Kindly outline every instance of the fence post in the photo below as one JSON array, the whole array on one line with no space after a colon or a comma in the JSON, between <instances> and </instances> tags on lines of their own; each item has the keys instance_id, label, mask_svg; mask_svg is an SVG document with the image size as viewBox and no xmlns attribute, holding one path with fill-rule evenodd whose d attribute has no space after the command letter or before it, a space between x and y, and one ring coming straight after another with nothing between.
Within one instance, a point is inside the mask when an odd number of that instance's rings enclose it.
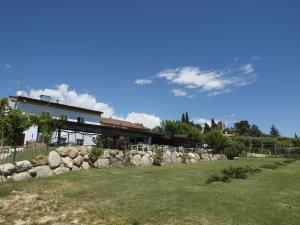
<instances>
[{"instance_id":1,"label":"fence post","mask_svg":"<svg viewBox=\"0 0 300 225\"><path fill-rule=\"evenodd\" d=\"M13 162L15 162L16 158L16 154L17 148L18 147L14 146L13 158Z\"/></svg>"}]
</instances>

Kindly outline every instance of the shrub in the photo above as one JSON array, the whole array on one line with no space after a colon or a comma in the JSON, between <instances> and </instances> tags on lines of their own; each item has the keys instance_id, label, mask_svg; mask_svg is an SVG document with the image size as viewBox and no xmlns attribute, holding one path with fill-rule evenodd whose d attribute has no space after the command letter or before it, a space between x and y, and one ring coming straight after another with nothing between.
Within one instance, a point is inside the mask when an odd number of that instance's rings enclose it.
<instances>
[{"instance_id":1,"label":"shrub","mask_svg":"<svg viewBox=\"0 0 300 225\"><path fill-rule=\"evenodd\" d=\"M262 165L261 168L270 169L274 170L278 168L279 166L275 164L264 164L266 165Z\"/></svg>"},{"instance_id":2,"label":"shrub","mask_svg":"<svg viewBox=\"0 0 300 225\"><path fill-rule=\"evenodd\" d=\"M127 166L132 166L131 160L130 157L130 152L129 151L125 151L124 165Z\"/></svg>"},{"instance_id":3,"label":"shrub","mask_svg":"<svg viewBox=\"0 0 300 225\"><path fill-rule=\"evenodd\" d=\"M282 162L275 162L273 163L279 166L286 166L286 164Z\"/></svg>"},{"instance_id":4,"label":"shrub","mask_svg":"<svg viewBox=\"0 0 300 225\"><path fill-rule=\"evenodd\" d=\"M103 155L104 150L102 149L104 148L99 148L96 147L92 148L90 155L90 157L91 161L95 161L102 155Z\"/></svg>"},{"instance_id":5,"label":"shrub","mask_svg":"<svg viewBox=\"0 0 300 225\"><path fill-rule=\"evenodd\" d=\"M282 162L288 164L290 163L293 163L297 160L293 159L287 159Z\"/></svg>"},{"instance_id":6,"label":"shrub","mask_svg":"<svg viewBox=\"0 0 300 225\"><path fill-rule=\"evenodd\" d=\"M187 164L188 162L188 155L184 153L183 155L182 153L181 159L183 164Z\"/></svg>"},{"instance_id":7,"label":"shrub","mask_svg":"<svg viewBox=\"0 0 300 225\"><path fill-rule=\"evenodd\" d=\"M161 166L161 161L157 159L154 159L153 164L155 166Z\"/></svg>"}]
</instances>

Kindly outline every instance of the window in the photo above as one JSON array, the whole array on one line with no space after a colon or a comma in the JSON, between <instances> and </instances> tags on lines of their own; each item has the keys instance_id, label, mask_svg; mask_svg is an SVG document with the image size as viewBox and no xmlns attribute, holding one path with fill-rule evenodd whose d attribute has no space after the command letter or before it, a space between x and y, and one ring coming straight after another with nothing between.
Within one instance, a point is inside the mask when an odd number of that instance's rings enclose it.
<instances>
[{"instance_id":1,"label":"window","mask_svg":"<svg viewBox=\"0 0 300 225\"><path fill-rule=\"evenodd\" d=\"M61 116L61 120L66 121L68 120L68 118L66 114L62 114Z\"/></svg>"},{"instance_id":2,"label":"window","mask_svg":"<svg viewBox=\"0 0 300 225\"><path fill-rule=\"evenodd\" d=\"M84 123L85 122L83 117L78 117L77 120L78 123Z\"/></svg>"}]
</instances>

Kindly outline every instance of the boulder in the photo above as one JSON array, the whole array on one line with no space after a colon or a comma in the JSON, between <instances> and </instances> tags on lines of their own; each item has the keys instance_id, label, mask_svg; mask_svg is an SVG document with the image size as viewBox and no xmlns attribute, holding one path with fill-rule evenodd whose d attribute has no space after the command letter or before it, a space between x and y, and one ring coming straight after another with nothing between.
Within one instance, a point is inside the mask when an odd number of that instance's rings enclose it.
<instances>
[{"instance_id":1,"label":"boulder","mask_svg":"<svg viewBox=\"0 0 300 225\"><path fill-rule=\"evenodd\" d=\"M29 173L30 172L20 172L22 173L17 173L12 176L12 179L15 181L21 181L23 180L32 178Z\"/></svg>"},{"instance_id":2,"label":"boulder","mask_svg":"<svg viewBox=\"0 0 300 225\"><path fill-rule=\"evenodd\" d=\"M14 170L15 172L15 167L14 165L10 163L8 163L0 165L0 175L8 176L9 175L13 174Z\"/></svg>"},{"instance_id":3,"label":"boulder","mask_svg":"<svg viewBox=\"0 0 300 225\"><path fill-rule=\"evenodd\" d=\"M85 170L90 168L90 166L88 162L84 161L81 165L81 168Z\"/></svg>"},{"instance_id":4,"label":"boulder","mask_svg":"<svg viewBox=\"0 0 300 225\"><path fill-rule=\"evenodd\" d=\"M23 160L25 161L19 161L15 163L16 165L16 172L21 173L19 172L24 172L32 168L32 164L27 160Z\"/></svg>"},{"instance_id":5,"label":"boulder","mask_svg":"<svg viewBox=\"0 0 300 225\"><path fill-rule=\"evenodd\" d=\"M143 151L138 151L138 154L142 156L146 155L145 154L145 152Z\"/></svg>"},{"instance_id":6,"label":"boulder","mask_svg":"<svg viewBox=\"0 0 300 225\"><path fill-rule=\"evenodd\" d=\"M198 160L195 158L190 158L189 161L191 163L196 163Z\"/></svg>"},{"instance_id":7,"label":"boulder","mask_svg":"<svg viewBox=\"0 0 300 225\"><path fill-rule=\"evenodd\" d=\"M35 177L36 175L36 170L37 169L33 168L27 171L30 175L30 176Z\"/></svg>"},{"instance_id":8,"label":"boulder","mask_svg":"<svg viewBox=\"0 0 300 225\"><path fill-rule=\"evenodd\" d=\"M198 161L201 159L198 153L194 153L195 157Z\"/></svg>"},{"instance_id":9,"label":"boulder","mask_svg":"<svg viewBox=\"0 0 300 225\"><path fill-rule=\"evenodd\" d=\"M189 159L192 158L196 158L194 153L188 153L188 157Z\"/></svg>"},{"instance_id":10,"label":"boulder","mask_svg":"<svg viewBox=\"0 0 300 225\"><path fill-rule=\"evenodd\" d=\"M101 158L97 160L94 164L94 166L99 168L104 167L108 167L109 165L109 161L110 163L109 159L105 159Z\"/></svg>"},{"instance_id":11,"label":"boulder","mask_svg":"<svg viewBox=\"0 0 300 225\"><path fill-rule=\"evenodd\" d=\"M221 160L227 160L227 158L225 154L221 154Z\"/></svg>"},{"instance_id":12,"label":"boulder","mask_svg":"<svg viewBox=\"0 0 300 225\"><path fill-rule=\"evenodd\" d=\"M119 160L116 156L115 158L110 159L110 165L115 167L119 167L123 165L124 164L123 160Z\"/></svg>"},{"instance_id":13,"label":"boulder","mask_svg":"<svg viewBox=\"0 0 300 225\"><path fill-rule=\"evenodd\" d=\"M177 152L173 152L172 151L171 156L170 158L173 163L177 163L178 162L178 158L177 154L178 156Z\"/></svg>"},{"instance_id":14,"label":"boulder","mask_svg":"<svg viewBox=\"0 0 300 225\"><path fill-rule=\"evenodd\" d=\"M124 154L121 150L120 152L119 150L118 155L116 155L116 158L119 160L123 160L124 158Z\"/></svg>"},{"instance_id":15,"label":"boulder","mask_svg":"<svg viewBox=\"0 0 300 225\"><path fill-rule=\"evenodd\" d=\"M151 154L146 153L143 157L142 155L141 161L141 165L146 166L152 165L153 161L153 158Z\"/></svg>"},{"instance_id":16,"label":"boulder","mask_svg":"<svg viewBox=\"0 0 300 225\"><path fill-rule=\"evenodd\" d=\"M79 171L81 169L78 167L73 165L72 170L73 171Z\"/></svg>"},{"instance_id":17,"label":"boulder","mask_svg":"<svg viewBox=\"0 0 300 225\"><path fill-rule=\"evenodd\" d=\"M91 146L80 146L78 149L80 155L82 156L89 155L91 151Z\"/></svg>"},{"instance_id":18,"label":"boulder","mask_svg":"<svg viewBox=\"0 0 300 225\"><path fill-rule=\"evenodd\" d=\"M104 150L103 153L104 154L100 157L104 159L106 158L110 158L110 152L108 150Z\"/></svg>"},{"instance_id":19,"label":"boulder","mask_svg":"<svg viewBox=\"0 0 300 225\"><path fill-rule=\"evenodd\" d=\"M51 168L55 168L59 166L61 162L61 158L59 154L55 151L51 151L48 156L48 161L50 169Z\"/></svg>"},{"instance_id":20,"label":"boulder","mask_svg":"<svg viewBox=\"0 0 300 225\"><path fill-rule=\"evenodd\" d=\"M54 173L53 172L49 166L45 165L41 166L39 166L34 168L36 175L36 177L45 177L50 176Z\"/></svg>"},{"instance_id":21,"label":"boulder","mask_svg":"<svg viewBox=\"0 0 300 225\"><path fill-rule=\"evenodd\" d=\"M136 150L130 150L129 154L130 152L130 155L132 155L138 154L138 151Z\"/></svg>"},{"instance_id":22,"label":"boulder","mask_svg":"<svg viewBox=\"0 0 300 225\"><path fill-rule=\"evenodd\" d=\"M139 154L135 154L137 155L134 155L131 159L133 165L138 166L142 165L142 159L140 155Z\"/></svg>"},{"instance_id":23,"label":"boulder","mask_svg":"<svg viewBox=\"0 0 300 225\"><path fill-rule=\"evenodd\" d=\"M0 175L0 183L2 183L6 181L6 180L5 176Z\"/></svg>"},{"instance_id":24,"label":"boulder","mask_svg":"<svg viewBox=\"0 0 300 225\"><path fill-rule=\"evenodd\" d=\"M209 154L202 154L202 160L205 161L210 161L211 160L209 156Z\"/></svg>"},{"instance_id":25,"label":"boulder","mask_svg":"<svg viewBox=\"0 0 300 225\"><path fill-rule=\"evenodd\" d=\"M59 167L55 169L54 169L53 173L56 175L57 175L69 172L70 171L69 168L63 167Z\"/></svg>"},{"instance_id":26,"label":"boulder","mask_svg":"<svg viewBox=\"0 0 300 225\"><path fill-rule=\"evenodd\" d=\"M64 166L71 169L73 166L73 162L71 158L69 157L64 157L66 158L62 158L62 159Z\"/></svg>"},{"instance_id":27,"label":"boulder","mask_svg":"<svg viewBox=\"0 0 300 225\"><path fill-rule=\"evenodd\" d=\"M78 149L72 146L68 146L64 147L62 146L56 149L56 150L59 154L60 156L65 157L67 156L73 159L73 158L77 157L77 156L79 153L79 151L77 150Z\"/></svg>"},{"instance_id":28,"label":"boulder","mask_svg":"<svg viewBox=\"0 0 300 225\"><path fill-rule=\"evenodd\" d=\"M84 160L82 156L80 155L78 155L74 160L73 158L73 163L74 165L79 167L83 161Z\"/></svg>"},{"instance_id":29,"label":"boulder","mask_svg":"<svg viewBox=\"0 0 300 225\"><path fill-rule=\"evenodd\" d=\"M32 166L40 166L48 164L48 158L45 156L44 156L38 155L40 156L36 156L32 161L31 159Z\"/></svg>"},{"instance_id":30,"label":"boulder","mask_svg":"<svg viewBox=\"0 0 300 225\"><path fill-rule=\"evenodd\" d=\"M89 155L84 155L83 157L84 161L88 161L89 159Z\"/></svg>"},{"instance_id":31,"label":"boulder","mask_svg":"<svg viewBox=\"0 0 300 225\"><path fill-rule=\"evenodd\" d=\"M168 152L164 152L162 156L162 161L165 163L172 163L171 157L169 156L171 156L171 152L167 151Z\"/></svg>"}]
</instances>

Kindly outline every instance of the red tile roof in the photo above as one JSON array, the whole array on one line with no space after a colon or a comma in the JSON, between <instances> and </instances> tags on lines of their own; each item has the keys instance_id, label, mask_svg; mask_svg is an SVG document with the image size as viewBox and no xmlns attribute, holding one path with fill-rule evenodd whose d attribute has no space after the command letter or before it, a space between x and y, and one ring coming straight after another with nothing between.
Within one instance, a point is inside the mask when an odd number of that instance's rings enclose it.
<instances>
[{"instance_id":1,"label":"red tile roof","mask_svg":"<svg viewBox=\"0 0 300 225\"><path fill-rule=\"evenodd\" d=\"M141 124L132 123L127 121L115 119L109 118L104 118L103 116L101 120L102 124L102 125L109 126L116 126L129 128L142 129L144 130L148 128L145 127Z\"/></svg>"}]
</instances>

